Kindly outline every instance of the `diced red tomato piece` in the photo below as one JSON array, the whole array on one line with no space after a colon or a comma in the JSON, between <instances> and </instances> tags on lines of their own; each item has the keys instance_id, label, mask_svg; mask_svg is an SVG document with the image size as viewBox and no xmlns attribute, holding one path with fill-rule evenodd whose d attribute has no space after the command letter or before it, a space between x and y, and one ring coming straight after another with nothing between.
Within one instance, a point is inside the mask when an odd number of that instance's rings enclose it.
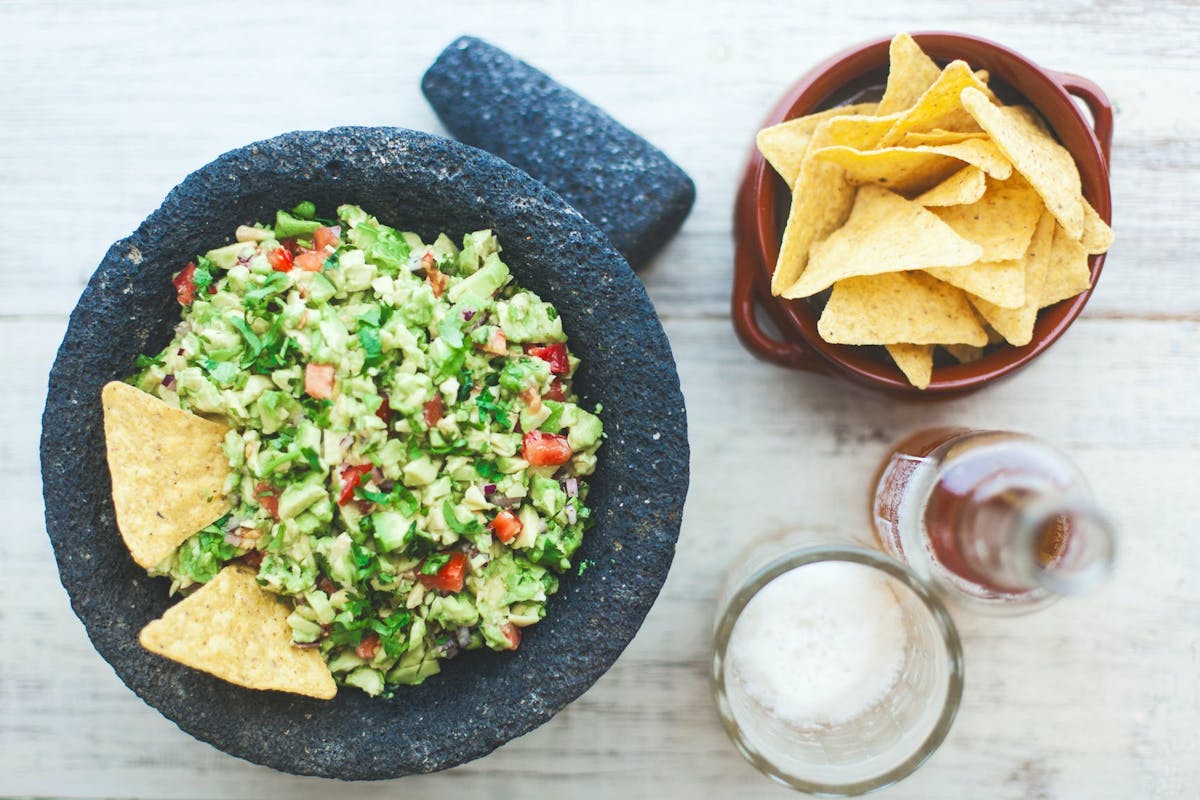
<instances>
[{"instance_id":1,"label":"diced red tomato piece","mask_svg":"<svg viewBox=\"0 0 1200 800\"><path fill-rule=\"evenodd\" d=\"M431 428L437 425L444 415L444 402L440 393L434 395L434 398L424 404L423 413L423 417L426 425Z\"/></svg>"},{"instance_id":2,"label":"diced red tomato piece","mask_svg":"<svg viewBox=\"0 0 1200 800\"><path fill-rule=\"evenodd\" d=\"M373 467L370 463L357 465L349 465L342 468L340 474L342 485L338 499L338 505L345 505L354 498L354 490L361 485L363 476L370 472Z\"/></svg>"},{"instance_id":3,"label":"diced red tomato piece","mask_svg":"<svg viewBox=\"0 0 1200 800\"><path fill-rule=\"evenodd\" d=\"M430 286L436 298L440 298L446 289L448 284L448 276L437 269L435 257L431 251L427 251L422 258L422 267L426 273L426 279Z\"/></svg>"},{"instance_id":4,"label":"diced red tomato piece","mask_svg":"<svg viewBox=\"0 0 1200 800\"><path fill-rule=\"evenodd\" d=\"M436 269L436 267L427 271L427 280L431 287L435 298L441 298L447 287L448 283L448 276Z\"/></svg>"},{"instance_id":5,"label":"diced red tomato piece","mask_svg":"<svg viewBox=\"0 0 1200 800\"><path fill-rule=\"evenodd\" d=\"M196 289L194 278L196 267L195 262L189 262L184 269L179 272L171 281L177 293L177 301L184 306L190 305L195 300Z\"/></svg>"},{"instance_id":6,"label":"diced red tomato piece","mask_svg":"<svg viewBox=\"0 0 1200 800\"><path fill-rule=\"evenodd\" d=\"M376 416L386 423L390 424L391 412L388 395L381 395L381 403L379 407L375 412Z\"/></svg>"},{"instance_id":7,"label":"diced red tomato piece","mask_svg":"<svg viewBox=\"0 0 1200 800\"><path fill-rule=\"evenodd\" d=\"M365 634L355 649L356 655L365 661L370 661L376 657L381 645L381 641L378 633L372 631Z\"/></svg>"},{"instance_id":8,"label":"diced red tomato piece","mask_svg":"<svg viewBox=\"0 0 1200 800\"><path fill-rule=\"evenodd\" d=\"M290 254L295 255L298 249L296 237L289 237L278 241L280 245L287 250Z\"/></svg>"},{"instance_id":9,"label":"diced red tomato piece","mask_svg":"<svg viewBox=\"0 0 1200 800\"><path fill-rule=\"evenodd\" d=\"M518 649L522 637L520 628L510 622L508 622L501 626L501 631L507 639L510 645L510 650L514 650Z\"/></svg>"},{"instance_id":10,"label":"diced red tomato piece","mask_svg":"<svg viewBox=\"0 0 1200 800\"><path fill-rule=\"evenodd\" d=\"M418 580L426 587L449 593L461 591L464 585L467 558L463 552L455 552L450 555L449 559L438 571L435 575L427 575L420 573L424 560L418 568Z\"/></svg>"},{"instance_id":11,"label":"diced red tomato piece","mask_svg":"<svg viewBox=\"0 0 1200 800\"><path fill-rule=\"evenodd\" d=\"M333 396L335 373L334 365L312 364L306 364L305 373L305 392L310 396L317 399L329 399Z\"/></svg>"},{"instance_id":12,"label":"diced red tomato piece","mask_svg":"<svg viewBox=\"0 0 1200 800\"><path fill-rule=\"evenodd\" d=\"M296 256L294 260L295 265L301 269L307 271L316 272L320 272L328 255L323 251L309 250L301 253Z\"/></svg>"},{"instance_id":13,"label":"diced red tomato piece","mask_svg":"<svg viewBox=\"0 0 1200 800\"><path fill-rule=\"evenodd\" d=\"M502 329L497 327L490 333L486 342L481 349L485 352L493 355L502 356L507 355L507 339Z\"/></svg>"},{"instance_id":14,"label":"diced red tomato piece","mask_svg":"<svg viewBox=\"0 0 1200 800\"><path fill-rule=\"evenodd\" d=\"M489 525L497 537L502 542L507 543L513 540L521 531L523 526L515 514L508 510L503 510L493 519Z\"/></svg>"},{"instance_id":15,"label":"diced red tomato piece","mask_svg":"<svg viewBox=\"0 0 1200 800\"><path fill-rule=\"evenodd\" d=\"M294 267L294 257L291 251L285 247L281 246L268 252L267 257L269 263L274 271L283 272L288 272Z\"/></svg>"},{"instance_id":16,"label":"diced red tomato piece","mask_svg":"<svg viewBox=\"0 0 1200 800\"><path fill-rule=\"evenodd\" d=\"M523 438L522 457L533 467L564 464L571 458L573 453L566 436L555 434L550 434L535 430L525 433Z\"/></svg>"},{"instance_id":17,"label":"diced red tomato piece","mask_svg":"<svg viewBox=\"0 0 1200 800\"><path fill-rule=\"evenodd\" d=\"M317 587L327 594L332 595L338 590L337 587L329 577L322 575L317 582Z\"/></svg>"},{"instance_id":18,"label":"diced red tomato piece","mask_svg":"<svg viewBox=\"0 0 1200 800\"><path fill-rule=\"evenodd\" d=\"M536 386L531 386L519 392L518 396L522 401L530 413L535 414L541 410L542 406L542 398L538 391Z\"/></svg>"},{"instance_id":19,"label":"diced red tomato piece","mask_svg":"<svg viewBox=\"0 0 1200 800\"><path fill-rule=\"evenodd\" d=\"M337 235L331 228L322 226L313 233L313 248L317 251L324 251L328 247L336 247L339 240Z\"/></svg>"},{"instance_id":20,"label":"diced red tomato piece","mask_svg":"<svg viewBox=\"0 0 1200 800\"><path fill-rule=\"evenodd\" d=\"M550 363L551 373L556 375L567 374L570 369L566 345L562 343L541 346L535 345L525 345L525 353Z\"/></svg>"},{"instance_id":21,"label":"diced red tomato piece","mask_svg":"<svg viewBox=\"0 0 1200 800\"><path fill-rule=\"evenodd\" d=\"M278 519L278 508L279 498L277 489L266 482L258 482L255 488L255 498L261 507L269 513L273 518Z\"/></svg>"},{"instance_id":22,"label":"diced red tomato piece","mask_svg":"<svg viewBox=\"0 0 1200 800\"><path fill-rule=\"evenodd\" d=\"M543 398L559 402L564 402L567 398L567 394L565 386L561 380L556 377L552 381Z\"/></svg>"}]
</instances>

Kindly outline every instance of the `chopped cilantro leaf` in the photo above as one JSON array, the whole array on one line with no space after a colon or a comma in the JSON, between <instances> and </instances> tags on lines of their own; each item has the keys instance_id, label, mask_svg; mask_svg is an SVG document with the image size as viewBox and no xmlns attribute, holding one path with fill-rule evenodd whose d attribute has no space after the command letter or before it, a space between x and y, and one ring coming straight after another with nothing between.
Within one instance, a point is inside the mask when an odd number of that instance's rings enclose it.
<instances>
[{"instance_id":1,"label":"chopped cilantro leaf","mask_svg":"<svg viewBox=\"0 0 1200 800\"><path fill-rule=\"evenodd\" d=\"M439 553L428 557L422 564L419 569L420 574L428 576L436 575L449 561L451 557L449 553Z\"/></svg>"},{"instance_id":2,"label":"chopped cilantro leaf","mask_svg":"<svg viewBox=\"0 0 1200 800\"><path fill-rule=\"evenodd\" d=\"M300 451L303 457L314 471L321 472L323 471L318 455L312 448L304 447Z\"/></svg>"},{"instance_id":3,"label":"chopped cilantro leaf","mask_svg":"<svg viewBox=\"0 0 1200 800\"><path fill-rule=\"evenodd\" d=\"M454 504L448 499L444 501L442 509L444 518L448 526L451 530L460 535L473 535L482 532L483 528L482 524L477 520L472 520L468 523L464 523L459 520L456 514Z\"/></svg>"}]
</instances>

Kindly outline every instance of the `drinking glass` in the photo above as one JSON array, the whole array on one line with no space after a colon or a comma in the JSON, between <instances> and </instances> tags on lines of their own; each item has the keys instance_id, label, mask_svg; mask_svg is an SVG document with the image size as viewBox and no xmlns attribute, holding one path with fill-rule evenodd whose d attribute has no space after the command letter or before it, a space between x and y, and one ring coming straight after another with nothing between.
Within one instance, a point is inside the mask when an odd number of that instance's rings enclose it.
<instances>
[{"instance_id":1,"label":"drinking glass","mask_svg":"<svg viewBox=\"0 0 1200 800\"><path fill-rule=\"evenodd\" d=\"M768 541L750 551L729 573L719 598L712 677L716 706L724 728L742 755L762 773L791 788L817 795L844 796L860 794L889 785L911 773L933 753L947 735L958 708L963 688L963 658L959 636L946 609L930 588L907 567L874 549L852 543L813 543L817 537L795 534ZM794 572L802 579L805 569L824 561L860 565L878 573L897 606L904 639L898 676L887 693L849 720L802 726L783 720L752 696L730 665L728 649L744 610L757 594L778 577Z\"/></svg>"}]
</instances>

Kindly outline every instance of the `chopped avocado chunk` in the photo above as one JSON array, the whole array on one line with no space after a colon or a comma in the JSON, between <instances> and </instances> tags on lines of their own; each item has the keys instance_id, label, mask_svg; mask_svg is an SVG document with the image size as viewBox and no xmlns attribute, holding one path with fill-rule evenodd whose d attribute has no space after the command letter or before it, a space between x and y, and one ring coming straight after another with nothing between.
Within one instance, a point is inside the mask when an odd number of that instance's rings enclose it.
<instances>
[{"instance_id":1,"label":"chopped avocado chunk","mask_svg":"<svg viewBox=\"0 0 1200 800\"><path fill-rule=\"evenodd\" d=\"M243 242L236 242L229 245L209 251L205 256L214 266L227 270L231 269L238 264L240 255L244 252L253 252L253 245Z\"/></svg>"},{"instance_id":2,"label":"chopped avocado chunk","mask_svg":"<svg viewBox=\"0 0 1200 800\"><path fill-rule=\"evenodd\" d=\"M344 681L346 685L353 686L361 689L370 696L376 696L383 692L384 682L382 673L378 670L364 666L354 670L345 676Z\"/></svg>"},{"instance_id":3,"label":"chopped avocado chunk","mask_svg":"<svg viewBox=\"0 0 1200 800\"><path fill-rule=\"evenodd\" d=\"M300 219L285 211L279 210L276 214L274 229L275 239L280 240L299 237L310 237L318 228L322 227L320 222L313 220Z\"/></svg>"},{"instance_id":4,"label":"chopped avocado chunk","mask_svg":"<svg viewBox=\"0 0 1200 800\"><path fill-rule=\"evenodd\" d=\"M293 484L285 488L278 501L278 511L280 519L291 519L318 501L327 497L327 493L323 486L311 484Z\"/></svg>"},{"instance_id":5,"label":"chopped avocado chunk","mask_svg":"<svg viewBox=\"0 0 1200 800\"><path fill-rule=\"evenodd\" d=\"M440 595L434 599L429 609L428 618L450 629L478 624L479 614L470 598L462 595Z\"/></svg>"},{"instance_id":6,"label":"chopped avocado chunk","mask_svg":"<svg viewBox=\"0 0 1200 800\"><path fill-rule=\"evenodd\" d=\"M561 321L553 307L531 293L522 293L505 302L496 303L501 326L508 340L517 343L552 342L562 342L566 340Z\"/></svg>"},{"instance_id":7,"label":"chopped avocado chunk","mask_svg":"<svg viewBox=\"0 0 1200 800\"><path fill-rule=\"evenodd\" d=\"M497 254L492 254L487 259L481 269L456 284L448 290L449 300L456 303L467 297L482 299L490 298L509 279L510 271Z\"/></svg>"},{"instance_id":8,"label":"chopped avocado chunk","mask_svg":"<svg viewBox=\"0 0 1200 800\"><path fill-rule=\"evenodd\" d=\"M386 552L403 549L408 534L415 522L397 511L380 511L371 516L375 539L381 551Z\"/></svg>"},{"instance_id":9,"label":"chopped avocado chunk","mask_svg":"<svg viewBox=\"0 0 1200 800\"><path fill-rule=\"evenodd\" d=\"M437 478L440 462L435 462L426 456L409 462L403 469L404 482L406 486L415 487L426 486L430 484Z\"/></svg>"},{"instance_id":10,"label":"chopped avocado chunk","mask_svg":"<svg viewBox=\"0 0 1200 800\"><path fill-rule=\"evenodd\" d=\"M568 442L573 451L585 450L597 444L602 433L602 424L600 418L582 409L577 409L575 422L569 427Z\"/></svg>"}]
</instances>

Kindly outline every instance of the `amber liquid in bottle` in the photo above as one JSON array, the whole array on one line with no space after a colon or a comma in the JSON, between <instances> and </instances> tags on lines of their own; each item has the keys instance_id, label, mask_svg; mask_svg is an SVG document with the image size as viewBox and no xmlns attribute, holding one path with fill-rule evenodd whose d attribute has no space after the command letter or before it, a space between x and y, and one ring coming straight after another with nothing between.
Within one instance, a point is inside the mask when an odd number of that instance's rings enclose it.
<instances>
[{"instance_id":1,"label":"amber liquid in bottle","mask_svg":"<svg viewBox=\"0 0 1200 800\"><path fill-rule=\"evenodd\" d=\"M1062 595L1082 592L1098 583L1111 569L1114 545L1113 527L1095 507L1089 485L1066 455L1038 439L1020 434L947 428L924 431L899 443L880 469L871 511L882 548L956 595L974 601L1021 610L1040 606Z\"/></svg>"}]
</instances>

